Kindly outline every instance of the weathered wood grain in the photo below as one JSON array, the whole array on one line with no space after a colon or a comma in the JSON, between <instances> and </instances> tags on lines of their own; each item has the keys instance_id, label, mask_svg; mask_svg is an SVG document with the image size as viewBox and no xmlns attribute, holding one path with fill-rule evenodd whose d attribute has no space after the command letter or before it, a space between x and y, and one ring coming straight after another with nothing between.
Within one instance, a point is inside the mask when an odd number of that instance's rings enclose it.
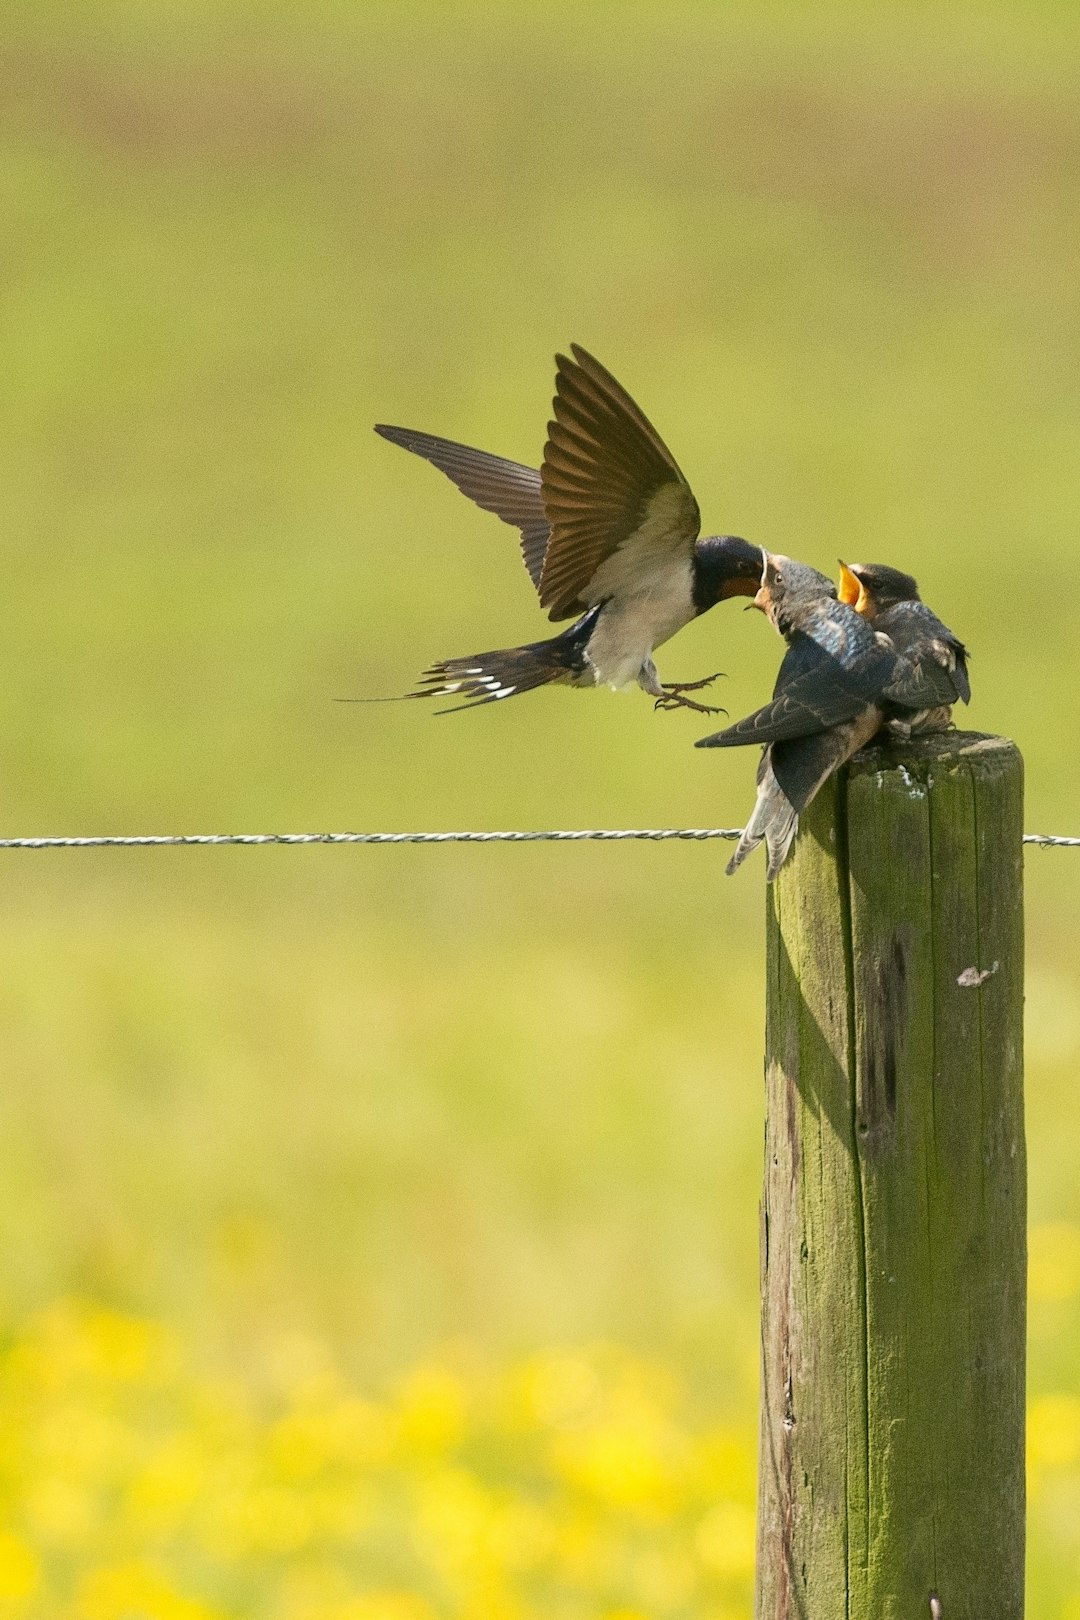
<instances>
[{"instance_id":1,"label":"weathered wood grain","mask_svg":"<svg viewBox=\"0 0 1080 1620\"><path fill-rule=\"evenodd\" d=\"M1022 1104L1022 761L1012 744L993 738L952 734L866 750L815 802L769 898L766 1157L762 1220L762 1397L757 1614L760 1620L927 1620L936 1592L944 1620L1018 1620L1023 1612L1024 1518L1025 1171Z\"/></svg>"}]
</instances>

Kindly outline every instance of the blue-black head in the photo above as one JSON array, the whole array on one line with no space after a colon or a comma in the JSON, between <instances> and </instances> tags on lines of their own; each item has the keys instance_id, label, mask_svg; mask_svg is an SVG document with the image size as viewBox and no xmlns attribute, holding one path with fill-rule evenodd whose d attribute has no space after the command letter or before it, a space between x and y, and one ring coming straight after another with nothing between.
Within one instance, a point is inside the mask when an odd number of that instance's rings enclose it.
<instances>
[{"instance_id":1,"label":"blue-black head","mask_svg":"<svg viewBox=\"0 0 1080 1620\"><path fill-rule=\"evenodd\" d=\"M782 634L787 634L805 610L826 599L836 599L836 588L829 578L810 566L780 554L767 553L758 589L753 604L764 611Z\"/></svg>"},{"instance_id":2,"label":"blue-black head","mask_svg":"<svg viewBox=\"0 0 1080 1620\"><path fill-rule=\"evenodd\" d=\"M694 605L699 614L719 602L739 595L753 597L759 588L764 556L762 548L736 536L712 536L697 541L694 553Z\"/></svg>"},{"instance_id":3,"label":"blue-black head","mask_svg":"<svg viewBox=\"0 0 1080 1620\"><path fill-rule=\"evenodd\" d=\"M887 565L879 564L846 564L840 561L841 574L838 595L840 601L847 603L863 616L871 619L898 603L920 600L917 583L913 576Z\"/></svg>"}]
</instances>

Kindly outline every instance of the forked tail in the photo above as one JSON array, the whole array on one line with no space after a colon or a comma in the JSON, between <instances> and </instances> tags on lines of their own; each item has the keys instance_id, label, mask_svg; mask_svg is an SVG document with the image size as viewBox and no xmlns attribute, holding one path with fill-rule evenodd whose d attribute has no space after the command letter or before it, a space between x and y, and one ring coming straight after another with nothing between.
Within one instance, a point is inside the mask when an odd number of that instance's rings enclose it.
<instances>
[{"instance_id":1,"label":"forked tail","mask_svg":"<svg viewBox=\"0 0 1080 1620\"><path fill-rule=\"evenodd\" d=\"M765 841L768 857L767 880L774 880L789 852L798 829L798 813L779 784L772 768L771 749L767 748L763 754L757 777L758 795L754 809L726 869L728 875L732 875L752 851Z\"/></svg>"},{"instance_id":2,"label":"forked tail","mask_svg":"<svg viewBox=\"0 0 1080 1620\"><path fill-rule=\"evenodd\" d=\"M550 684L581 683L588 670L586 646L601 609L600 604L558 636L516 648L500 649L437 662L424 671L416 689L403 695L403 700L423 698L460 700L437 712L446 714L497 701Z\"/></svg>"}]
</instances>

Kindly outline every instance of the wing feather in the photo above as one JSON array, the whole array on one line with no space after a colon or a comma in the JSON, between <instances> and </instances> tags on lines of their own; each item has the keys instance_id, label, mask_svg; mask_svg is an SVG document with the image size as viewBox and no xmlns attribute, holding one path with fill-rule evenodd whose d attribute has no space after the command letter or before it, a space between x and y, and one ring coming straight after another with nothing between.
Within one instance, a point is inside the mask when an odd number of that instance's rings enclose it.
<instances>
[{"instance_id":1,"label":"wing feather","mask_svg":"<svg viewBox=\"0 0 1080 1620\"><path fill-rule=\"evenodd\" d=\"M881 699L884 687L897 668L896 655L876 642L845 663L800 631L793 638L780 670L773 699L754 713L696 744L701 747L724 747L775 743L818 734L853 720Z\"/></svg>"},{"instance_id":2,"label":"wing feather","mask_svg":"<svg viewBox=\"0 0 1080 1620\"><path fill-rule=\"evenodd\" d=\"M700 528L700 515L695 498L676 462L644 414L612 375L586 351L573 344L571 357L557 356L556 393L540 477L544 508L551 530L539 585L541 600L553 620L570 616L593 602L596 573L613 553L634 541L646 550L685 552L689 559Z\"/></svg>"},{"instance_id":3,"label":"wing feather","mask_svg":"<svg viewBox=\"0 0 1080 1620\"><path fill-rule=\"evenodd\" d=\"M538 591L550 532L541 489L541 475L538 470L437 436L379 423L375 429L382 437L424 458L445 474L463 493L480 507L520 530L522 555L531 578Z\"/></svg>"},{"instance_id":4,"label":"wing feather","mask_svg":"<svg viewBox=\"0 0 1080 1620\"><path fill-rule=\"evenodd\" d=\"M915 709L952 705L958 700L970 701L970 684L966 666L967 650L925 603L904 601L882 614L877 622L901 655L901 661L895 676L886 689L886 694L893 702Z\"/></svg>"}]
</instances>

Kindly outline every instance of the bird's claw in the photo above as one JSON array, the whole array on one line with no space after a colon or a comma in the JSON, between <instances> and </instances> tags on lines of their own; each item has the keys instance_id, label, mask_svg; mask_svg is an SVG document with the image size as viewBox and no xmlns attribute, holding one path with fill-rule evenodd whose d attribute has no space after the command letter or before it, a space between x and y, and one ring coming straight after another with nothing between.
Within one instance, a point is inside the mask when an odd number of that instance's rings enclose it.
<instances>
[{"instance_id":1,"label":"bird's claw","mask_svg":"<svg viewBox=\"0 0 1080 1620\"><path fill-rule=\"evenodd\" d=\"M661 683L664 693L677 695L685 692L701 690L713 684L716 680L725 676L725 672L718 672L696 681L677 683Z\"/></svg>"},{"instance_id":2,"label":"bird's claw","mask_svg":"<svg viewBox=\"0 0 1080 1620\"><path fill-rule=\"evenodd\" d=\"M672 691L657 699L654 704L654 711L672 711L678 708L684 708L705 715L729 714L727 710L718 706L709 706L695 701L684 696L679 691Z\"/></svg>"},{"instance_id":3,"label":"bird's claw","mask_svg":"<svg viewBox=\"0 0 1080 1620\"><path fill-rule=\"evenodd\" d=\"M663 695L657 698L654 704L654 710L670 711L680 708L707 715L723 714L727 715L728 711L721 707L709 706L687 698L684 693L705 689L725 673L718 672L697 681L680 683L661 683Z\"/></svg>"}]
</instances>

